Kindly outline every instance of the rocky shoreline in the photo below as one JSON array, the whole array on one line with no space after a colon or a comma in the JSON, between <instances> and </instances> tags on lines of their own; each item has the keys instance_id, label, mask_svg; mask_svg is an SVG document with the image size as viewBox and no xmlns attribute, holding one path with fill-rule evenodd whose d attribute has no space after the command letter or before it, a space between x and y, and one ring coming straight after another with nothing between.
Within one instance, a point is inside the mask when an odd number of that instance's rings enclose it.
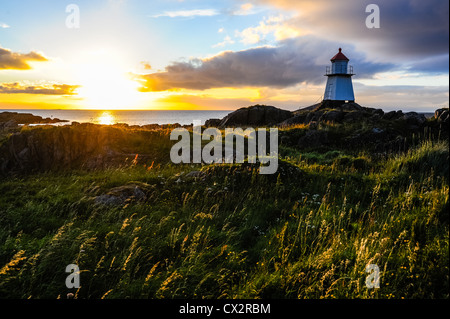
<instances>
[{"instance_id":1,"label":"rocky shoreline","mask_svg":"<svg viewBox=\"0 0 450 319\"><path fill-rule=\"evenodd\" d=\"M64 120L57 118L42 118L41 116L37 116L30 113L6 112L0 112L0 130L3 129L17 128L19 125L38 124L47 124L66 123L70 122L68 120Z\"/></svg>"},{"instance_id":2,"label":"rocky shoreline","mask_svg":"<svg viewBox=\"0 0 450 319\"><path fill-rule=\"evenodd\" d=\"M44 171L62 169L99 169L124 165L129 165L134 161L149 166L152 162L167 163L171 145L175 142L169 140L170 130L182 126L178 124L164 125L153 124L141 126L123 124L105 125L72 122L71 125L56 126L45 128L25 129L18 124L49 124L67 121L11 112L2 112L0 116L0 174L8 174L14 172ZM303 150L329 151L336 149L346 149L350 151L367 151L373 153L385 153L406 151L418 136L449 140L449 110L441 108L436 110L433 118L426 118L422 113L397 111L385 112L383 110L363 107L355 103L351 103L332 108L321 103L310 107L292 112L270 106L256 105L234 111L222 119L211 119L205 122L205 127L255 127L274 126L279 128L279 146Z\"/></svg>"},{"instance_id":3,"label":"rocky shoreline","mask_svg":"<svg viewBox=\"0 0 450 319\"><path fill-rule=\"evenodd\" d=\"M325 122L330 123L339 123L344 124L359 121L367 121L375 124L381 120L404 122L408 124L411 129L419 129L427 120L425 115L415 112L408 112L404 113L400 110L396 111L385 112L381 109L377 109L361 106L356 103L348 103L332 108L325 103L320 103L315 105L301 109L292 112L265 105L256 105L239 109L231 113L222 119L212 119L206 122L205 126L213 127L216 126L222 128L228 126L248 126L259 125L266 126L275 125L281 127L287 127L299 124L306 124L313 125ZM448 123L449 117L448 108L441 108L436 110L434 116L439 122Z\"/></svg>"},{"instance_id":4,"label":"rocky shoreline","mask_svg":"<svg viewBox=\"0 0 450 319\"><path fill-rule=\"evenodd\" d=\"M246 127L259 125L260 126L269 126L288 127L293 125L302 124L314 125L325 122L332 123L351 123L357 121L368 121L374 123L381 120L405 122L409 125L411 129L416 129L423 125L427 120L424 114L413 112L404 112L400 110L385 112L381 109L377 109L368 107L363 107L356 103L347 103L333 107L326 103L322 102L317 104L294 111L290 111L277 108L273 106L261 105L255 105L241 108L229 114L221 119L210 119L205 122L205 127L216 127L220 128L241 126ZM0 112L0 131L16 129L21 125L69 123L72 121L56 118L44 118L29 113L7 112ZM179 123L165 124L130 125L126 123L118 123L111 126L118 126L131 128L154 129L161 129L183 127L190 127L193 125L180 125ZM448 108L440 108L435 111L433 118L443 123L448 123L449 119L449 112ZM80 123L73 121L71 125L79 125Z\"/></svg>"}]
</instances>

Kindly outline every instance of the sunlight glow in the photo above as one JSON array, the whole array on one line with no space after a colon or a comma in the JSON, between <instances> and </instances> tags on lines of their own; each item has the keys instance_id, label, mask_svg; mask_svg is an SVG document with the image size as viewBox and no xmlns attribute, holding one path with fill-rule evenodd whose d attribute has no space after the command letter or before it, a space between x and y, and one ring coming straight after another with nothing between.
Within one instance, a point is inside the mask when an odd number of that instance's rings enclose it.
<instances>
[{"instance_id":1,"label":"sunlight glow","mask_svg":"<svg viewBox=\"0 0 450 319\"><path fill-rule=\"evenodd\" d=\"M128 71L126 67L123 63L124 59L121 55L112 50L101 49L87 52L82 56L80 61L76 66L76 70L81 86L79 89L79 96L84 99L84 108L89 109L100 109L104 110L125 109L134 109L138 108L140 100L140 92L137 91L138 83L128 77Z\"/></svg>"},{"instance_id":2,"label":"sunlight glow","mask_svg":"<svg viewBox=\"0 0 450 319\"><path fill-rule=\"evenodd\" d=\"M116 123L116 118L109 112L104 112L100 114L100 116L94 121L97 123L103 125L112 125Z\"/></svg>"}]
</instances>

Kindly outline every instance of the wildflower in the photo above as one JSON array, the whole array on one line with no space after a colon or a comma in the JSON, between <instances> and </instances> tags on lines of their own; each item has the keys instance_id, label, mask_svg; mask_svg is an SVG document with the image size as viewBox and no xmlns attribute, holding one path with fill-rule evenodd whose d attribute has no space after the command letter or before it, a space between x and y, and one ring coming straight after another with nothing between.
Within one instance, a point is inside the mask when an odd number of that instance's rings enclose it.
<instances>
[{"instance_id":1,"label":"wildflower","mask_svg":"<svg viewBox=\"0 0 450 319\"><path fill-rule=\"evenodd\" d=\"M26 259L27 257L24 256L25 252L24 250L20 250L19 252L14 255L10 262L0 269L0 275L4 275L8 274L9 271L14 270L18 270L17 266L18 266L21 261Z\"/></svg>"},{"instance_id":2,"label":"wildflower","mask_svg":"<svg viewBox=\"0 0 450 319\"><path fill-rule=\"evenodd\" d=\"M101 299L105 299L108 294L112 291L114 290L112 289L108 290L101 298Z\"/></svg>"},{"instance_id":3,"label":"wildflower","mask_svg":"<svg viewBox=\"0 0 450 319\"><path fill-rule=\"evenodd\" d=\"M137 153L136 155L132 162L132 166L136 166L137 164L138 156L139 156Z\"/></svg>"}]
</instances>

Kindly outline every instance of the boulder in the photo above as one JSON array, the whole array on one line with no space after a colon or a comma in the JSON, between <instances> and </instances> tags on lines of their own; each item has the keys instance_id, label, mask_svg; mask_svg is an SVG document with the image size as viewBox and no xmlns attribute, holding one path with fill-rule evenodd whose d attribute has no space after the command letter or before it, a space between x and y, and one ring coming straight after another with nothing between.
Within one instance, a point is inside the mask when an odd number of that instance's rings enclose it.
<instances>
[{"instance_id":1,"label":"boulder","mask_svg":"<svg viewBox=\"0 0 450 319\"><path fill-rule=\"evenodd\" d=\"M202 173L201 171L192 171L186 174L187 179L188 178L196 178L201 177Z\"/></svg>"},{"instance_id":2,"label":"boulder","mask_svg":"<svg viewBox=\"0 0 450 319\"><path fill-rule=\"evenodd\" d=\"M327 131L317 130L309 130L305 135L300 138L298 142L298 146L301 148L311 147L315 147L324 145L328 144L328 133Z\"/></svg>"},{"instance_id":3,"label":"boulder","mask_svg":"<svg viewBox=\"0 0 450 319\"><path fill-rule=\"evenodd\" d=\"M350 123L352 123L360 121L364 116L362 112L358 111L352 111L350 112L346 112L344 117L343 122Z\"/></svg>"},{"instance_id":4,"label":"boulder","mask_svg":"<svg viewBox=\"0 0 450 319\"><path fill-rule=\"evenodd\" d=\"M11 119L5 122L0 122L0 130L8 131L11 130L18 128L18 124L16 120L15 119Z\"/></svg>"},{"instance_id":5,"label":"boulder","mask_svg":"<svg viewBox=\"0 0 450 319\"><path fill-rule=\"evenodd\" d=\"M419 127L426 122L426 118L423 114L419 114L415 112L407 112L409 113L405 113L401 119L402 120L406 122L409 126L415 127Z\"/></svg>"},{"instance_id":6,"label":"boulder","mask_svg":"<svg viewBox=\"0 0 450 319\"><path fill-rule=\"evenodd\" d=\"M306 123L306 118L309 113L308 112L304 112L296 115L285 120L278 125L283 126L289 126L297 124L302 124Z\"/></svg>"},{"instance_id":7,"label":"boulder","mask_svg":"<svg viewBox=\"0 0 450 319\"><path fill-rule=\"evenodd\" d=\"M376 134L378 134L384 132L384 130L376 127L374 127L373 129L372 127L372 132Z\"/></svg>"},{"instance_id":8,"label":"boulder","mask_svg":"<svg viewBox=\"0 0 450 319\"><path fill-rule=\"evenodd\" d=\"M305 119L305 123L315 122L319 122L320 117L321 118L325 111L321 110L318 111L310 112L309 112L306 117Z\"/></svg>"},{"instance_id":9,"label":"boulder","mask_svg":"<svg viewBox=\"0 0 450 319\"><path fill-rule=\"evenodd\" d=\"M437 109L434 114L434 118L437 119L438 122L448 123L449 119L449 109L447 108L440 108L442 109Z\"/></svg>"},{"instance_id":10,"label":"boulder","mask_svg":"<svg viewBox=\"0 0 450 319\"><path fill-rule=\"evenodd\" d=\"M384 111L381 109L377 109L373 110L374 115L375 114L378 114L380 117L384 115Z\"/></svg>"},{"instance_id":11,"label":"boulder","mask_svg":"<svg viewBox=\"0 0 450 319\"><path fill-rule=\"evenodd\" d=\"M205 121L205 126L208 127L218 127L220 125L221 121L221 119L209 119Z\"/></svg>"},{"instance_id":12,"label":"boulder","mask_svg":"<svg viewBox=\"0 0 450 319\"><path fill-rule=\"evenodd\" d=\"M285 110L279 109L272 106L260 105L256 105L251 107L243 108L239 109L229 114L224 118L220 121L219 127L224 128L224 127L243 126L263 126L274 125L280 123L293 116L292 112Z\"/></svg>"},{"instance_id":13,"label":"boulder","mask_svg":"<svg viewBox=\"0 0 450 319\"><path fill-rule=\"evenodd\" d=\"M385 120L395 120L400 118L404 115L402 111L391 111L386 113L381 117Z\"/></svg>"},{"instance_id":14,"label":"boulder","mask_svg":"<svg viewBox=\"0 0 450 319\"><path fill-rule=\"evenodd\" d=\"M138 186L139 185L133 184L128 184L130 185L121 186L111 189L108 193L95 197L94 201L97 204L111 206L120 206L130 202L144 201L147 197L143 189Z\"/></svg>"},{"instance_id":15,"label":"boulder","mask_svg":"<svg viewBox=\"0 0 450 319\"><path fill-rule=\"evenodd\" d=\"M359 104L352 102L348 103L346 103L341 105L339 108L340 110L345 111L362 111L363 109Z\"/></svg>"},{"instance_id":16,"label":"boulder","mask_svg":"<svg viewBox=\"0 0 450 319\"><path fill-rule=\"evenodd\" d=\"M319 121L334 122L341 122L345 115L346 114L342 111L336 110L330 110L322 115L319 119Z\"/></svg>"},{"instance_id":17,"label":"boulder","mask_svg":"<svg viewBox=\"0 0 450 319\"><path fill-rule=\"evenodd\" d=\"M382 116L380 114L376 113L372 114L369 118L369 121L372 123L377 123L381 120Z\"/></svg>"},{"instance_id":18,"label":"boulder","mask_svg":"<svg viewBox=\"0 0 450 319\"><path fill-rule=\"evenodd\" d=\"M337 109L343 111L360 111L364 109L358 104L354 102L344 103L343 103L339 101L323 101L315 106L314 111L317 111L325 109Z\"/></svg>"}]
</instances>

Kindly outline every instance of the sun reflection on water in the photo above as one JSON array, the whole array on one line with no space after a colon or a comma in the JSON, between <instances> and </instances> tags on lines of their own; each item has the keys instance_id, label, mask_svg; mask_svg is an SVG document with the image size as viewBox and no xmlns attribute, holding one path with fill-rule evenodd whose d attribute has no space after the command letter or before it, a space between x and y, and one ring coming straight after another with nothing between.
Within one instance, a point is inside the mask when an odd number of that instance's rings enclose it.
<instances>
[{"instance_id":1,"label":"sun reflection on water","mask_svg":"<svg viewBox=\"0 0 450 319\"><path fill-rule=\"evenodd\" d=\"M112 125L116 123L116 119L112 113L108 112L103 112L97 117L96 121L98 124L105 125Z\"/></svg>"}]
</instances>

